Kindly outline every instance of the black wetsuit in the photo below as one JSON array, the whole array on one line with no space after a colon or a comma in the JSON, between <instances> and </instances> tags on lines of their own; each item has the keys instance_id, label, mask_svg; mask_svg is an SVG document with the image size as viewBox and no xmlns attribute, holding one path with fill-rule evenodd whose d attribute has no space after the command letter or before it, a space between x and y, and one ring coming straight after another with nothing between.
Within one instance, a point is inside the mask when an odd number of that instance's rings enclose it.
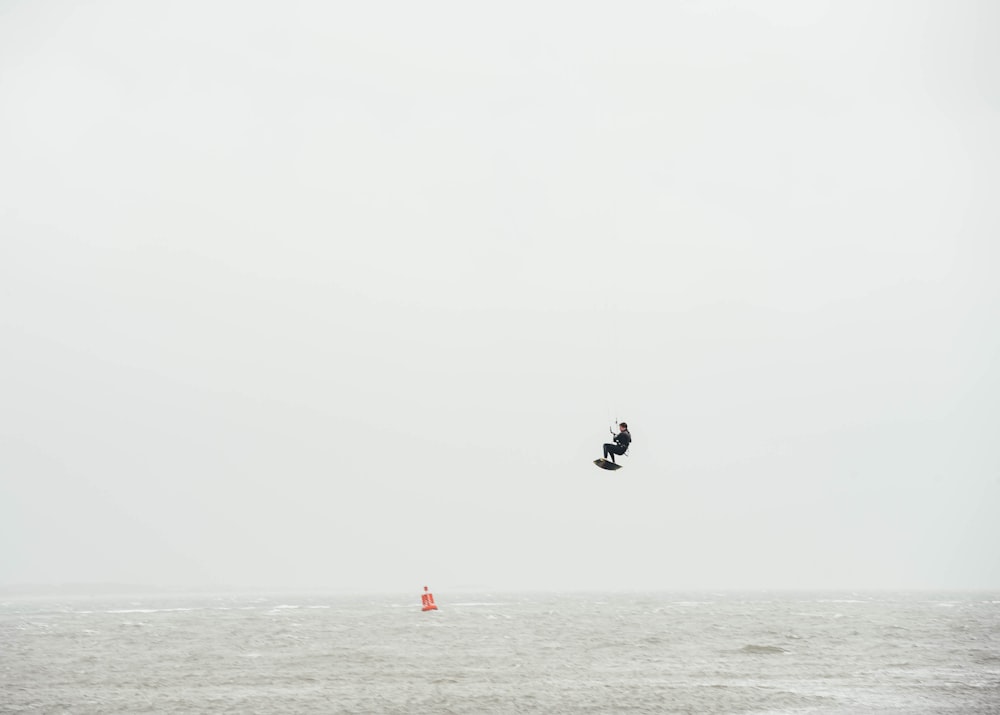
<instances>
[{"instance_id":1,"label":"black wetsuit","mask_svg":"<svg viewBox=\"0 0 1000 715\"><path fill-rule=\"evenodd\" d=\"M607 443L603 445L604 453L604 458L607 459L610 455L612 463L615 463L614 455L623 455L627 450L631 441L631 435L627 429L614 436L614 444Z\"/></svg>"}]
</instances>

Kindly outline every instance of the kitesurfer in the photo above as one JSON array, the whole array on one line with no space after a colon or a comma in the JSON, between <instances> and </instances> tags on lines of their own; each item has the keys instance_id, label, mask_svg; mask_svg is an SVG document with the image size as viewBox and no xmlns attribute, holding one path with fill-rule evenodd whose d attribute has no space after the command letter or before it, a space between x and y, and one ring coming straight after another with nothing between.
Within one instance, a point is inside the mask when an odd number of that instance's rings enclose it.
<instances>
[{"instance_id":1,"label":"kitesurfer","mask_svg":"<svg viewBox=\"0 0 1000 715\"><path fill-rule=\"evenodd\" d=\"M615 435L612 431L614 444L606 443L603 446L605 460L610 456L612 463L615 463L615 455L624 455L626 452L632 439L625 422L619 423L619 434Z\"/></svg>"}]
</instances>

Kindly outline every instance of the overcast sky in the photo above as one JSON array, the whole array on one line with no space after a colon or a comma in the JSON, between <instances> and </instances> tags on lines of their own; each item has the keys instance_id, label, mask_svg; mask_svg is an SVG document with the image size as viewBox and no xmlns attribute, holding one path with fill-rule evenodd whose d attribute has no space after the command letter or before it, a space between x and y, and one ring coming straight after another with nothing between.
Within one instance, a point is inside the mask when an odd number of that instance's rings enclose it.
<instances>
[{"instance_id":1,"label":"overcast sky","mask_svg":"<svg viewBox=\"0 0 1000 715\"><path fill-rule=\"evenodd\" d=\"M1000 588L1000 131L1000 7L994 2L506 2L502 3L22 2L0 1L0 585L73 583L417 591L426 583L438 589ZM635 443L622 471L607 473L593 466L614 419L629 421Z\"/></svg>"}]
</instances>

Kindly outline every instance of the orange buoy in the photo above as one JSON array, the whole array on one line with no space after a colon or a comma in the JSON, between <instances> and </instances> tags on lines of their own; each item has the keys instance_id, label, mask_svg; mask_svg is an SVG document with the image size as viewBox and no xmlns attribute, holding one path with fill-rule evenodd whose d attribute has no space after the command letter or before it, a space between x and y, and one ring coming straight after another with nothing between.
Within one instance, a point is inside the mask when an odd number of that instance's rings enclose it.
<instances>
[{"instance_id":1,"label":"orange buoy","mask_svg":"<svg viewBox=\"0 0 1000 715\"><path fill-rule=\"evenodd\" d=\"M429 592L428 587L424 586L424 592L421 597L422 601L422 611L438 610L438 608L434 601L433 594Z\"/></svg>"}]
</instances>

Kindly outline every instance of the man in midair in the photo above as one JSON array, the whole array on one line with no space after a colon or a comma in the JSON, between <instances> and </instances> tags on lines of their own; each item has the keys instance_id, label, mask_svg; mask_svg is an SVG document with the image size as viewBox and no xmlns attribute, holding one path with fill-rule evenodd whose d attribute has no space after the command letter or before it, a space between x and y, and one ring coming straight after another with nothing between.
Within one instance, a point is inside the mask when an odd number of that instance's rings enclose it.
<instances>
[{"instance_id":1,"label":"man in midair","mask_svg":"<svg viewBox=\"0 0 1000 715\"><path fill-rule=\"evenodd\" d=\"M624 455L626 452L632 439L625 422L619 423L619 434L615 435L612 431L614 444L606 443L603 446L605 460L610 456L611 462L615 464L615 455Z\"/></svg>"}]
</instances>

